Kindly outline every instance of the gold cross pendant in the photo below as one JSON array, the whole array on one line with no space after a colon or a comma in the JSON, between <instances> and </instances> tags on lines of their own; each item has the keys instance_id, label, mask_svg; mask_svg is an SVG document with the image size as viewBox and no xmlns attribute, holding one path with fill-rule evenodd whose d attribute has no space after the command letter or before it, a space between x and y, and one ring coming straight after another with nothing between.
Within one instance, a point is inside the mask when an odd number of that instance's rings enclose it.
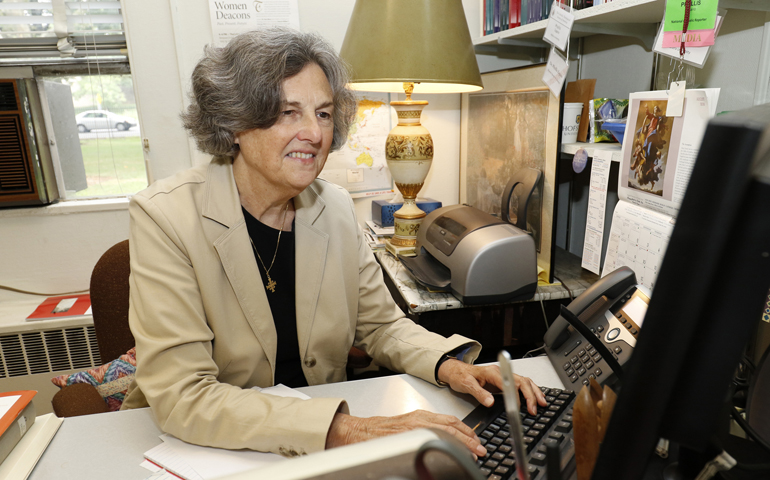
<instances>
[{"instance_id":1,"label":"gold cross pendant","mask_svg":"<svg viewBox=\"0 0 770 480\"><path fill-rule=\"evenodd\" d=\"M272 280L268 273L267 278L268 276L268 282L266 285L266 289L269 290L274 293L275 292L275 288L277 284L274 280Z\"/></svg>"}]
</instances>

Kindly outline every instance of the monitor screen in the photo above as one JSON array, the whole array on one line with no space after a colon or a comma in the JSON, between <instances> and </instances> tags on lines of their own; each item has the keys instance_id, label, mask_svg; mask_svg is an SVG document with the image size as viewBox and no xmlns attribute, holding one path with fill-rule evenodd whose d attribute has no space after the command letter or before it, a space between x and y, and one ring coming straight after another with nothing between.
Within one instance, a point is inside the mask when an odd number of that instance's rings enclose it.
<instances>
[{"instance_id":1,"label":"monitor screen","mask_svg":"<svg viewBox=\"0 0 770 480\"><path fill-rule=\"evenodd\" d=\"M640 479L660 437L666 438L689 451L708 453L711 437L727 425L725 410L734 373L752 333L761 316L770 283L770 103L746 110L723 115L711 120L705 133L661 268L635 349L625 371L625 378L594 471L593 479Z\"/></svg>"}]
</instances>

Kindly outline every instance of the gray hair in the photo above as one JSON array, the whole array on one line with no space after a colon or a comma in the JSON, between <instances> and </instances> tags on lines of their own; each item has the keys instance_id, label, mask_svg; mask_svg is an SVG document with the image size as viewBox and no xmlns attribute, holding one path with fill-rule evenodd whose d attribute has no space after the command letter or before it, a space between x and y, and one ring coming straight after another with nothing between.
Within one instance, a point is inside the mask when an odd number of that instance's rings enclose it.
<instances>
[{"instance_id":1,"label":"gray hair","mask_svg":"<svg viewBox=\"0 0 770 480\"><path fill-rule=\"evenodd\" d=\"M303 33L288 28L274 27L269 29L253 31L238 35L222 48L207 46L192 75L191 104L181 116L184 126L194 138L200 151L217 156L235 156L238 150L234 140L234 134L256 128L266 129L275 124L278 119L284 98L282 88L283 81L297 74L307 65L316 64L322 69L331 87L334 106L333 116L334 124L332 151L343 147L356 112L356 97L347 87L349 76L347 67L328 42L317 34Z\"/></svg>"}]
</instances>

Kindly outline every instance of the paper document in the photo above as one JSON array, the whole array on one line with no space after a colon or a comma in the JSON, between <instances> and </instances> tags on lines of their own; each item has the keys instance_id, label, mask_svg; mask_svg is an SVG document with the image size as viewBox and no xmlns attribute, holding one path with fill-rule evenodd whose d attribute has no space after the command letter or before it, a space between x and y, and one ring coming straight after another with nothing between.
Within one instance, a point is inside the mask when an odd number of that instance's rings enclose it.
<instances>
[{"instance_id":1,"label":"paper document","mask_svg":"<svg viewBox=\"0 0 770 480\"><path fill-rule=\"evenodd\" d=\"M259 452L251 450L232 450L200 446L187 443L169 434L159 436L163 443L145 452L144 457L158 466L186 480L208 480L266 466L287 459L277 454ZM304 400L311 399L307 395L284 385L280 384L275 386L265 388L255 387L251 388L262 393L283 397L290 397ZM155 470L144 466L150 470Z\"/></svg>"},{"instance_id":2,"label":"paper document","mask_svg":"<svg viewBox=\"0 0 770 480\"><path fill-rule=\"evenodd\" d=\"M652 291L667 246L674 226L672 217L624 202L619 202L615 210L612 223L603 273L604 275L626 265L635 272L638 283L647 287Z\"/></svg>"},{"instance_id":3,"label":"paper document","mask_svg":"<svg viewBox=\"0 0 770 480\"><path fill-rule=\"evenodd\" d=\"M605 218L606 200L613 152L608 150L595 150L591 170L590 186L584 243L581 266L598 275L600 270Z\"/></svg>"}]
</instances>

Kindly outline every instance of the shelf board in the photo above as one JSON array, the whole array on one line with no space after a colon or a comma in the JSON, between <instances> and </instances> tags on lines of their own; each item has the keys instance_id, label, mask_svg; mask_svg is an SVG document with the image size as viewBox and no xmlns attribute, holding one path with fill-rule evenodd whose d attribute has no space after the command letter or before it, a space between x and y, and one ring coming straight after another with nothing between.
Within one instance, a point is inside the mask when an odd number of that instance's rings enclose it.
<instances>
[{"instance_id":1,"label":"shelf board","mask_svg":"<svg viewBox=\"0 0 770 480\"><path fill-rule=\"evenodd\" d=\"M634 37L655 35L655 24L659 23L663 18L665 7L665 0L615 0L615 1L575 11L575 22L571 37L576 38L603 33L614 35L623 34ZM542 40L548 19L530 24L473 39L474 46L498 47L505 46L546 46L547 44ZM638 24L630 29L619 29L616 24ZM606 29L602 31L602 24L606 24ZM532 40L540 41L539 45Z\"/></svg>"},{"instance_id":2,"label":"shelf board","mask_svg":"<svg viewBox=\"0 0 770 480\"><path fill-rule=\"evenodd\" d=\"M596 150L613 151L612 158L612 162L620 162L622 158L621 144L617 143L588 143L578 142L576 143L562 144L561 150L562 154L573 155L581 148L585 149L589 157L593 157Z\"/></svg>"}]
</instances>

